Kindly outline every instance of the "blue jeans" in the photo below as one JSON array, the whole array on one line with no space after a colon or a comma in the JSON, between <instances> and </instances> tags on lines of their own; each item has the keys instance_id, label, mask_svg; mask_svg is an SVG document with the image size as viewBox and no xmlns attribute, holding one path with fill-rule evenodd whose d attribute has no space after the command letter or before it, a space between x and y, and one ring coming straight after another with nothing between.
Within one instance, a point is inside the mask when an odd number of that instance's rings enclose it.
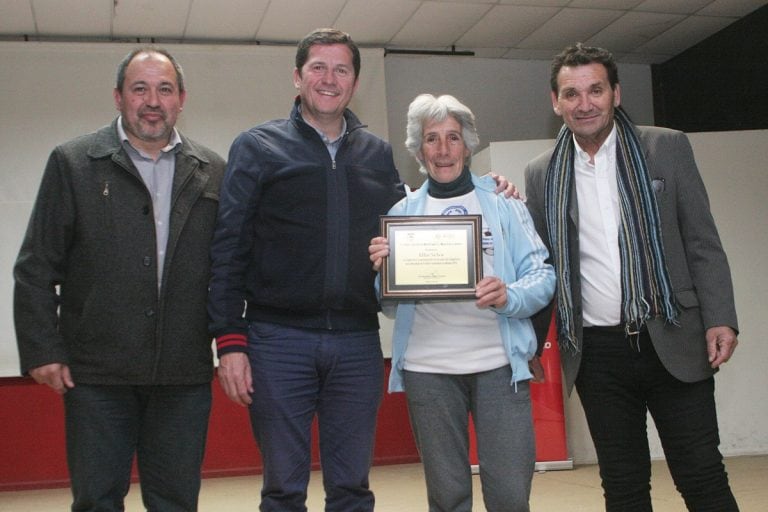
<instances>
[{"instance_id":1,"label":"blue jeans","mask_svg":"<svg viewBox=\"0 0 768 512\"><path fill-rule=\"evenodd\" d=\"M97 511L101 512L122 511L124 499L129 490L132 461L136 454L144 506L151 512L189 512L197 510L201 471L211 405L211 384L183 386L160 385L156 386L98 386L77 384L64 395L67 454L73 497L72 512Z\"/></svg>"},{"instance_id":2,"label":"blue jeans","mask_svg":"<svg viewBox=\"0 0 768 512\"><path fill-rule=\"evenodd\" d=\"M584 336L582 362L576 382L598 458L607 512L651 512L650 483L651 467L646 425L647 411L652 414L673 480L690 511L732 512L739 511L731 491L718 447L719 437L714 396L714 378L692 383L681 382L668 373L659 359L647 333L640 334L639 349L633 347L623 333L595 332L586 329Z\"/></svg>"},{"instance_id":3,"label":"blue jeans","mask_svg":"<svg viewBox=\"0 0 768 512\"><path fill-rule=\"evenodd\" d=\"M261 452L264 465L261 511L304 511L311 466L311 428L314 417L318 417L320 456L326 500L326 511L373 511L374 497L369 488L368 476L372 461L377 413L383 392L383 360L378 331L352 332L301 329L261 322L252 322L249 329L249 356L253 377L254 392L250 412L253 431Z\"/></svg>"},{"instance_id":4,"label":"blue jeans","mask_svg":"<svg viewBox=\"0 0 768 512\"><path fill-rule=\"evenodd\" d=\"M492 371L461 375L404 372L404 381L411 423L424 467L430 512L472 512L472 479L469 457L468 423L470 412L475 426L483 499L487 512L527 512L535 463L535 442L529 386L529 381L519 382L516 389L511 384L512 373L509 365Z\"/></svg>"}]
</instances>

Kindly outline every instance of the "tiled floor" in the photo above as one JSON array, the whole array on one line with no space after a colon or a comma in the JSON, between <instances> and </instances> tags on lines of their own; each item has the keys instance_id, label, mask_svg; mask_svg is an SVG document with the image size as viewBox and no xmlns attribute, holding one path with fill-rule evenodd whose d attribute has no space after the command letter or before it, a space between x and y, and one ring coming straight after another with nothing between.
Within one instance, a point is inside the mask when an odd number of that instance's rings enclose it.
<instances>
[{"instance_id":1,"label":"tiled floor","mask_svg":"<svg viewBox=\"0 0 768 512\"><path fill-rule=\"evenodd\" d=\"M572 470L541 472L534 475L531 508L533 512L598 512L603 510L602 497L596 465L578 466ZM421 468L419 464L374 467L371 476L371 484L377 496L376 510L380 512L426 511L426 501ZM258 497L261 480L258 476L205 479L201 493L200 512L254 512L258 510ZM768 508L768 455L725 459L731 483L742 512L765 512ZM0 492L0 512L44 512L69 510L69 489ZM685 512L685 508L671 481L664 462L658 461L653 463L653 498L654 512ZM310 511L322 511L323 496L319 473L313 473L309 494L308 507ZM127 512L142 512L139 490L134 484L125 503ZM481 499L479 477L475 476L475 512L484 510Z\"/></svg>"}]
</instances>

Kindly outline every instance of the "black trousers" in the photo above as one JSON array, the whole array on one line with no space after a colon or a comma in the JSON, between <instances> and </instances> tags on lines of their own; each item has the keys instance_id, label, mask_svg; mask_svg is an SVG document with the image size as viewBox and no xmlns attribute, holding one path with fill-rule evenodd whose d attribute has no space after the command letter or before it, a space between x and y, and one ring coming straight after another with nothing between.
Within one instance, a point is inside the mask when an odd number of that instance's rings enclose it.
<instances>
[{"instance_id":1,"label":"black trousers","mask_svg":"<svg viewBox=\"0 0 768 512\"><path fill-rule=\"evenodd\" d=\"M584 335L582 362L576 382L598 458L607 512L652 512L650 492L651 467L646 425L647 412L650 412L656 426L673 480L689 511L731 512L739 510L730 489L719 449L719 437L714 396L714 378L692 383L685 383L673 377L662 365L647 333L640 333L639 339L629 340L623 332L586 329Z\"/></svg>"}]
</instances>

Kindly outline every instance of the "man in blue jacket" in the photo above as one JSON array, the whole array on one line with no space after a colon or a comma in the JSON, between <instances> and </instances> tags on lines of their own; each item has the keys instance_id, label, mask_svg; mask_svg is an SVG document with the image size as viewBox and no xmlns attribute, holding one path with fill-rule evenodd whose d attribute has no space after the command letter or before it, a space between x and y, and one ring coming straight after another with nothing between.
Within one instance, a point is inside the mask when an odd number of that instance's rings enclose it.
<instances>
[{"instance_id":1,"label":"man in blue jacket","mask_svg":"<svg viewBox=\"0 0 768 512\"><path fill-rule=\"evenodd\" d=\"M310 470L311 423L316 414L319 420L320 450L328 510L373 510L374 496L369 489L368 474L372 459L376 415L382 395L384 366L378 331L378 304L373 285L375 275L368 259L368 243L378 230L378 218L405 194L393 160L391 146L368 131L347 107L358 85L360 57L358 48L346 33L324 28L310 34L298 44L293 81L299 92L289 119L270 121L240 134L231 147L212 250L213 274L210 286L209 313L220 359L219 376L224 390L233 401L249 407L254 432L265 465L261 510L304 510Z\"/></svg>"}]
</instances>

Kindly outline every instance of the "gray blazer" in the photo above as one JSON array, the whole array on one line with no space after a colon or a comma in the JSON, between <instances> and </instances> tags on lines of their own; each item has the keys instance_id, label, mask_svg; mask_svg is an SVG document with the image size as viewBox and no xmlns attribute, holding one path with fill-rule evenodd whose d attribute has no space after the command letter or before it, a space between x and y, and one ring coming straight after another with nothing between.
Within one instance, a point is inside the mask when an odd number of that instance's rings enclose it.
<instances>
[{"instance_id":1,"label":"gray blazer","mask_svg":"<svg viewBox=\"0 0 768 512\"><path fill-rule=\"evenodd\" d=\"M673 376L685 382L693 382L709 378L715 372L709 365L706 347L705 332L709 327L727 325L738 331L730 269L710 210L708 196L697 168L688 138L682 132L658 127L635 127L644 150L650 177L653 181L660 215L666 262L676 299L680 309L679 326L669 325L662 319L649 320L647 327L654 346L664 366ZM540 236L551 251L545 216L545 175L554 150L550 150L530 162L525 171L527 205ZM579 263L578 211L575 188L570 190L570 219L569 228L572 293L577 336L582 337L582 318ZM571 392L580 366L581 354L563 350L561 358L567 391ZM539 314L537 334L542 340L551 313L551 307Z\"/></svg>"}]
</instances>

